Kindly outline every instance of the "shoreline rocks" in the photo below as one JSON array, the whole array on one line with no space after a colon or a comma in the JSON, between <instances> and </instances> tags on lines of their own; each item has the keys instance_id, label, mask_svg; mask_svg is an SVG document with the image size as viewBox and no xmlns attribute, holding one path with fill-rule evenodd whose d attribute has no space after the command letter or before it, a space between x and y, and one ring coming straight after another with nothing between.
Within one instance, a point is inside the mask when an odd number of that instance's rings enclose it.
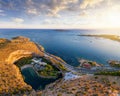
<instances>
[{"instance_id":1,"label":"shoreline rocks","mask_svg":"<svg viewBox=\"0 0 120 96\"><path fill-rule=\"evenodd\" d=\"M120 69L120 61L116 60L109 60L108 63L111 67L119 67Z\"/></svg>"},{"instance_id":2,"label":"shoreline rocks","mask_svg":"<svg viewBox=\"0 0 120 96\"><path fill-rule=\"evenodd\" d=\"M101 67L103 65L96 63L98 62L93 61L90 61L85 59L81 59L79 58L78 60L80 64L79 67L81 67L85 68L90 69L93 67Z\"/></svg>"}]
</instances>

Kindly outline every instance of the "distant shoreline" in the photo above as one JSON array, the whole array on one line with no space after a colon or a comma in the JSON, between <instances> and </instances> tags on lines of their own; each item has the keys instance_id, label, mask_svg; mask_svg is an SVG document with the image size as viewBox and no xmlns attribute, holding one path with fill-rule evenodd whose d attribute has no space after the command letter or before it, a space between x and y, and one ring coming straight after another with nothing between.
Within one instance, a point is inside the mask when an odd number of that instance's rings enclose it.
<instances>
[{"instance_id":1,"label":"distant shoreline","mask_svg":"<svg viewBox=\"0 0 120 96\"><path fill-rule=\"evenodd\" d=\"M95 35L88 34L84 35L77 35L80 36L93 37L103 38L111 40L120 42L120 36L118 35L113 35L105 34Z\"/></svg>"}]
</instances>

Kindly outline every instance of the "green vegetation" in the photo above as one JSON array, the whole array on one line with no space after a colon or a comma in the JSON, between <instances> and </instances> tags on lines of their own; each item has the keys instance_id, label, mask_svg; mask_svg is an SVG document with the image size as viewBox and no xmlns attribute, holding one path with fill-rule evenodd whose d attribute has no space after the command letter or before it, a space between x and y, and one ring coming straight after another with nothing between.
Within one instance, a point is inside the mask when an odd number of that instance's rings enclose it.
<instances>
[{"instance_id":1,"label":"green vegetation","mask_svg":"<svg viewBox=\"0 0 120 96\"><path fill-rule=\"evenodd\" d=\"M46 68L40 71L37 72L42 76L47 77L57 77L59 72L59 70L53 66L49 64L48 64L44 67Z\"/></svg>"},{"instance_id":2,"label":"green vegetation","mask_svg":"<svg viewBox=\"0 0 120 96\"><path fill-rule=\"evenodd\" d=\"M41 75L39 76L48 77L57 77L59 73L59 69L57 68L53 65L51 64L53 63L48 60L42 57L42 62L46 62L48 64L44 67L46 68L42 68L44 69L37 72ZM24 57L20 59L16 62L14 63L20 68L25 65L27 64L31 64L32 62L32 57ZM38 57L38 59L39 59L39 58Z\"/></svg>"},{"instance_id":3,"label":"green vegetation","mask_svg":"<svg viewBox=\"0 0 120 96\"><path fill-rule=\"evenodd\" d=\"M44 62L48 64L52 64L53 63L49 60L43 57L42 58L42 62Z\"/></svg>"},{"instance_id":4,"label":"green vegetation","mask_svg":"<svg viewBox=\"0 0 120 96\"><path fill-rule=\"evenodd\" d=\"M98 64L95 62L89 61L88 63L92 66L96 66Z\"/></svg>"},{"instance_id":5,"label":"green vegetation","mask_svg":"<svg viewBox=\"0 0 120 96\"><path fill-rule=\"evenodd\" d=\"M113 71L115 72L109 71L104 71L100 72L94 74L96 75L109 75L116 76L120 76L120 71Z\"/></svg>"},{"instance_id":6,"label":"green vegetation","mask_svg":"<svg viewBox=\"0 0 120 96\"><path fill-rule=\"evenodd\" d=\"M113 67L120 67L120 64L115 64L113 65L111 66Z\"/></svg>"},{"instance_id":7,"label":"green vegetation","mask_svg":"<svg viewBox=\"0 0 120 96\"><path fill-rule=\"evenodd\" d=\"M57 60L51 59L47 59L43 57L42 60L42 61L47 63L48 64L52 64L53 66L57 66L60 70L65 71L66 69L63 64L59 63ZM54 64L56 65L53 65Z\"/></svg>"},{"instance_id":8,"label":"green vegetation","mask_svg":"<svg viewBox=\"0 0 120 96\"><path fill-rule=\"evenodd\" d=\"M67 70L63 64L60 63L58 64L60 68L61 69L64 71L66 71Z\"/></svg>"},{"instance_id":9,"label":"green vegetation","mask_svg":"<svg viewBox=\"0 0 120 96\"><path fill-rule=\"evenodd\" d=\"M19 68L27 64L31 64L32 60L32 57L24 57L20 59L16 62L15 63Z\"/></svg>"}]
</instances>

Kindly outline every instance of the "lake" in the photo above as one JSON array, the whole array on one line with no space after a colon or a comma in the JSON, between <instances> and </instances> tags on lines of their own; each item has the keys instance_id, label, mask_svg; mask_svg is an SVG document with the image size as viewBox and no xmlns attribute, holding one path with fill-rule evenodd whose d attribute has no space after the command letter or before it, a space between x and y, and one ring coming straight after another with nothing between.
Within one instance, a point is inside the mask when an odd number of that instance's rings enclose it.
<instances>
[{"instance_id":1,"label":"lake","mask_svg":"<svg viewBox=\"0 0 120 96\"><path fill-rule=\"evenodd\" d=\"M102 38L88 37L82 37L77 35L84 34L115 34L120 35L120 31L108 30L61 30L43 29L6 29L0 29L0 38L7 38L9 39L16 36L24 36L28 37L32 40L40 44L44 47L46 51L52 54L56 55L60 57L64 60L69 64L75 66L79 65L77 58L84 58L86 59L95 61L102 64L107 65L106 61L111 59L120 60L120 43L118 42L107 39Z\"/></svg>"},{"instance_id":2,"label":"lake","mask_svg":"<svg viewBox=\"0 0 120 96\"><path fill-rule=\"evenodd\" d=\"M25 82L30 85L31 85L33 89L38 90L39 89L40 90L44 89L46 85L51 83L57 80L58 79L60 78L52 79L42 78L35 72L33 68L29 67L31 68L26 68L22 70L22 74L24 77Z\"/></svg>"}]
</instances>

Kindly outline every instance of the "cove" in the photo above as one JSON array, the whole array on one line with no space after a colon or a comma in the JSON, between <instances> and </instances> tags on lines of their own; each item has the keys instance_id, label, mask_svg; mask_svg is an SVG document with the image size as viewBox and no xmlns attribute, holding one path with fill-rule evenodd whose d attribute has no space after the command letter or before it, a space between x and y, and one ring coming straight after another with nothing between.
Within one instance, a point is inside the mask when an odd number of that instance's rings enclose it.
<instances>
[{"instance_id":1,"label":"cove","mask_svg":"<svg viewBox=\"0 0 120 96\"><path fill-rule=\"evenodd\" d=\"M55 81L60 78L62 77L60 75L58 78L54 79L42 78L35 72L33 68L29 67L30 68L26 68L21 71L23 76L24 76L24 80L27 84L31 85L33 89L38 90L42 90L46 87L45 86Z\"/></svg>"}]
</instances>

